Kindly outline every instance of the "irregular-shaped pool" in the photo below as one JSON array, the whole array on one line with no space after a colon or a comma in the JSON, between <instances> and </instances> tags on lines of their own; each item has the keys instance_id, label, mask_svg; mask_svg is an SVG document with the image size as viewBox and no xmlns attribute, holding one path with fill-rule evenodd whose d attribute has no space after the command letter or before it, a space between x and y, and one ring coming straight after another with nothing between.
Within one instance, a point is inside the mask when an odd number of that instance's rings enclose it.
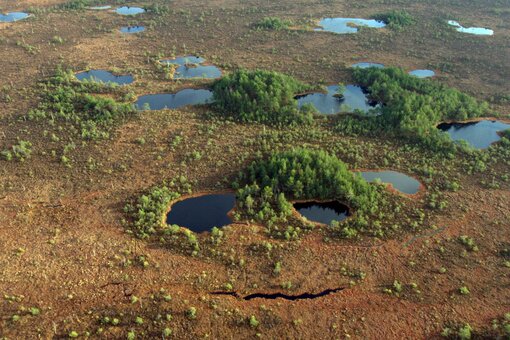
<instances>
[{"instance_id":1,"label":"irregular-shaped pool","mask_svg":"<svg viewBox=\"0 0 510 340\"><path fill-rule=\"evenodd\" d=\"M316 222L324 224L329 225L334 221L341 221L349 216L349 211L348 207L344 205L337 201L323 202L319 202L309 201L311 202L294 203L293 205L297 212L303 216L310 221Z\"/></svg>"},{"instance_id":2,"label":"irregular-shaped pool","mask_svg":"<svg viewBox=\"0 0 510 340\"><path fill-rule=\"evenodd\" d=\"M25 19L29 17L30 16L28 13L22 12L11 12L13 13L0 14L0 22L13 22Z\"/></svg>"},{"instance_id":3,"label":"irregular-shaped pool","mask_svg":"<svg viewBox=\"0 0 510 340\"><path fill-rule=\"evenodd\" d=\"M212 91L203 89L185 89L173 94L150 94L139 97L135 104L138 110L151 110L174 109L189 105L206 104L211 103L213 95Z\"/></svg>"},{"instance_id":4,"label":"irregular-shaped pool","mask_svg":"<svg viewBox=\"0 0 510 340\"><path fill-rule=\"evenodd\" d=\"M493 35L494 31L491 29L479 27L468 27L468 28L461 26L459 22L452 20L448 20L448 24L456 28L457 31L459 32L477 35Z\"/></svg>"},{"instance_id":5,"label":"irregular-shaped pool","mask_svg":"<svg viewBox=\"0 0 510 340\"><path fill-rule=\"evenodd\" d=\"M335 33L340 34L349 34L358 32L358 27L361 26L373 28L381 28L386 26L385 22L372 19L348 18L323 18L319 23L320 28L314 29L317 31L326 31Z\"/></svg>"},{"instance_id":6,"label":"irregular-shaped pool","mask_svg":"<svg viewBox=\"0 0 510 340\"><path fill-rule=\"evenodd\" d=\"M233 220L228 216L228 212L233 209L236 201L236 194L210 194L202 196L190 198L179 201L172 205L166 219L166 223L170 225L176 225L187 228L195 232L202 232L211 230L214 227L222 227L231 224Z\"/></svg>"},{"instance_id":7,"label":"irregular-shaped pool","mask_svg":"<svg viewBox=\"0 0 510 340\"><path fill-rule=\"evenodd\" d=\"M187 79L194 78L215 79L221 77L222 73L220 69L213 65L203 65L205 59L199 57L193 56L186 56L173 59L160 60L160 63L168 65L172 64L177 66L173 75L173 79Z\"/></svg>"},{"instance_id":8,"label":"irregular-shaped pool","mask_svg":"<svg viewBox=\"0 0 510 340\"><path fill-rule=\"evenodd\" d=\"M116 9L116 13L122 15L135 15L140 14L146 12L146 10L142 8L138 7L134 7L124 6Z\"/></svg>"},{"instance_id":9,"label":"irregular-shaped pool","mask_svg":"<svg viewBox=\"0 0 510 340\"><path fill-rule=\"evenodd\" d=\"M399 172L393 171L365 171L359 173L365 180L369 182L373 182L379 180L383 183L391 184L393 188L403 193L408 194L415 194L419 192L421 185L419 181L409 176Z\"/></svg>"},{"instance_id":10,"label":"irregular-shaped pool","mask_svg":"<svg viewBox=\"0 0 510 340\"><path fill-rule=\"evenodd\" d=\"M125 27L121 27L120 31L121 33L132 34L141 32L145 31L145 27L143 26L123 26Z\"/></svg>"},{"instance_id":11,"label":"irregular-shaped pool","mask_svg":"<svg viewBox=\"0 0 510 340\"><path fill-rule=\"evenodd\" d=\"M356 111L360 111L364 113L368 113L377 107L377 103L369 100L366 94L361 87L354 85L346 85L343 93L343 97L337 95L339 88L338 84L327 87L327 93L312 93L295 97L298 101L298 106L301 107L306 104L312 104L320 113L327 114L335 114L341 112L351 113Z\"/></svg>"},{"instance_id":12,"label":"irregular-shaped pool","mask_svg":"<svg viewBox=\"0 0 510 340\"><path fill-rule=\"evenodd\" d=\"M106 83L115 83L119 85L124 85L132 83L134 80L133 76L129 75L115 75L108 71L104 70L91 70L89 71L81 72L76 74L76 78L81 81L85 80Z\"/></svg>"},{"instance_id":13,"label":"irregular-shaped pool","mask_svg":"<svg viewBox=\"0 0 510 340\"><path fill-rule=\"evenodd\" d=\"M482 149L488 148L491 144L500 140L501 138L498 133L498 132L510 129L510 123L494 120L481 120L483 121L462 123L463 122L451 123L443 123L438 125L439 129L449 134L452 139L456 141L461 140L465 141L475 148Z\"/></svg>"}]
</instances>

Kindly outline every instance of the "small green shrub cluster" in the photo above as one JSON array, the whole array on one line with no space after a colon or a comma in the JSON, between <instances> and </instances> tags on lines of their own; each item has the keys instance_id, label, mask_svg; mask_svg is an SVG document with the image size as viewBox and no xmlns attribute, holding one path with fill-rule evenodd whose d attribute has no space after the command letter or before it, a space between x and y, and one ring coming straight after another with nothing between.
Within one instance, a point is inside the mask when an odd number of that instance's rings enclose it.
<instances>
[{"instance_id":1,"label":"small green shrub cluster","mask_svg":"<svg viewBox=\"0 0 510 340\"><path fill-rule=\"evenodd\" d=\"M91 93L95 93L110 94L115 92L116 86L109 85L96 82L80 82L76 80L72 71L58 68L55 75L46 82L41 84L41 101L37 107L28 112L28 118L32 120L48 120L53 123L57 120L68 122L73 124L80 128L82 138L87 139L98 139L108 137L108 130L117 118L124 117L136 113L136 111L130 103L121 103L111 98L92 95Z\"/></svg>"},{"instance_id":2,"label":"small green shrub cluster","mask_svg":"<svg viewBox=\"0 0 510 340\"><path fill-rule=\"evenodd\" d=\"M389 28L396 30L400 30L406 26L412 25L416 20L409 13L404 10L394 10L387 12L383 13L372 16L373 19L385 22Z\"/></svg>"},{"instance_id":3,"label":"small green shrub cluster","mask_svg":"<svg viewBox=\"0 0 510 340\"><path fill-rule=\"evenodd\" d=\"M258 22L254 24L254 27L258 29L273 30L282 30L287 29L292 25L292 21L288 20L281 19L277 17L265 17Z\"/></svg>"},{"instance_id":4,"label":"small green shrub cluster","mask_svg":"<svg viewBox=\"0 0 510 340\"><path fill-rule=\"evenodd\" d=\"M9 149L1 151L0 154L5 160L9 161L15 158L20 161L24 161L27 158L29 158L32 152L32 143L28 141L21 140L16 144L12 145Z\"/></svg>"},{"instance_id":5,"label":"small green shrub cluster","mask_svg":"<svg viewBox=\"0 0 510 340\"><path fill-rule=\"evenodd\" d=\"M368 68L364 69L356 68L353 72L354 79L369 92L371 98L384 104L380 116L362 118L350 117L340 120L337 126L338 131L348 134L379 134L384 133L406 139L410 142L418 143L425 147L435 151L450 151L454 148L454 144L447 134L441 132L435 127L440 121L451 120L459 121L484 115L488 112L488 104L484 102L480 103L472 97L454 89L437 82L410 76L401 69L397 68Z\"/></svg>"},{"instance_id":6,"label":"small green shrub cluster","mask_svg":"<svg viewBox=\"0 0 510 340\"><path fill-rule=\"evenodd\" d=\"M164 214L169 208L170 202L180 197L180 194L171 190L168 186L156 186L151 189L145 194L139 197L137 201L134 205L126 205L125 210L130 216L133 221L133 227L136 235L141 238L145 238L154 233L165 225L164 220Z\"/></svg>"},{"instance_id":7,"label":"small green shrub cluster","mask_svg":"<svg viewBox=\"0 0 510 340\"><path fill-rule=\"evenodd\" d=\"M214 105L217 110L227 114L242 122L256 122L268 124L280 125L310 123L313 119L313 113L308 109L300 110L294 96L311 88L289 76L276 72L261 70L250 71L241 69L218 80L213 84L214 98Z\"/></svg>"},{"instance_id":8,"label":"small green shrub cluster","mask_svg":"<svg viewBox=\"0 0 510 340\"><path fill-rule=\"evenodd\" d=\"M348 222L340 224L340 228L352 228L342 234L354 236L358 227L362 228L367 226L368 216L377 213L385 203L380 192L376 186L372 186L359 176L354 175L341 160L323 151L319 151L304 149L296 149L290 151L272 154L268 159L261 159L252 163L239 177L233 186L238 189L238 205L247 216L265 223L270 227L286 221L292 212L292 204L287 200L338 200L347 204L356 211L356 217Z\"/></svg>"}]
</instances>

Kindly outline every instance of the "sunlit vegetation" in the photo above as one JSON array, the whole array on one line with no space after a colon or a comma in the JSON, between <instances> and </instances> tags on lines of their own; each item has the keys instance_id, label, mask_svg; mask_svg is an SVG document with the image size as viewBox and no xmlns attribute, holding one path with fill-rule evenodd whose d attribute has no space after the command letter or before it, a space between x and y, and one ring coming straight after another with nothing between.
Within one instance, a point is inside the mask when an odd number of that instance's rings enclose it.
<instances>
[{"instance_id":1,"label":"sunlit vegetation","mask_svg":"<svg viewBox=\"0 0 510 340\"><path fill-rule=\"evenodd\" d=\"M292 25L292 21L288 20L281 19L277 17L265 17L258 22L254 24L254 27L258 29L273 30L280 30L287 29Z\"/></svg>"},{"instance_id":2,"label":"sunlit vegetation","mask_svg":"<svg viewBox=\"0 0 510 340\"><path fill-rule=\"evenodd\" d=\"M295 98L296 94L311 88L289 76L276 72L261 70L250 71L241 69L220 79L213 84L214 98L214 106L219 113L224 113L242 122L254 122L277 125L298 124L310 123L313 119L313 113L309 108L299 109Z\"/></svg>"},{"instance_id":3,"label":"sunlit vegetation","mask_svg":"<svg viewBox=\"0 0 510 340\"><path fill-rule=\"evenodd\" d=\"M10 161L11 160L16 159L23 162L27 158L29 158L32 152L32 143L21 139L18 143L13 145L8 149L1 151L0 154L4 160Z\"/></svg>"},{"instance_id":4,"label":"sunlit vegetation","mask_svg":"<svg viewBox=\"0 0 510 340\"><path fill-rule=\"evenodd\" d=\"M80 82L76 80L71 70L64 70L59 68L54 76L40 85L40 103L36 108L29 111L27 117L31 120L46 120L53 126L59 121L71 124L78 129L82 138L94 140L109 137L108 131L117 119L135 114L135 110L130 103L123 103L109 97L96 95L100 94L115 94L117 86L94 82Z\"/></svg>"},{"instance_id":5,"label":"sunlit vegetation","mask_svg":"<svg viewBox=\"0 0 510 340\"><path fill-rule=\"evenodd\" d=\"M344 237L354 237L357 232L380 226L380 222L373 218L389 205L384 193L379 188L368 183L363 179L349 171L347 167L341 160L323 151L316 151L304 149L296 149L291 151L273 154L267 159L261 159L252 163L239 177L234 187L238 188L238 204L246 217L266 224L270 230L287 238L291 238L295 228L281 230L281 226L288 225L292 215L292 205L288 200L337 200L346 203L355 212L352 218L336 225Z\"/></svg>"},{"instance_id":6,"label":"sunlit vegetation","mask_svg":"<svg viewBox=\"0 0 510 340\"><path fill-rule=\"evenodd\" d=\"M400 30L407 26L412 25L416 20L409 13L404 10L394 10L387 12L383 13L372 16L373 19L379 20L385 22L388 26L390 28L394 30Z\"/></svg>"},{"instance_id":7,"label":"sunlit vegetation","mask_svg":"<svg viewBox=\"0 0 510 340\"><path fill-rule=\"evenodd\" d=\"M367 88L371 98L383 103L381 116L363 118L347 117L339 121L337 128L340 132L354 135L361 134L378 135L383 134L392 135L437 151L446 150L453 150L454 144L448 136L437 129L436 125L440 122L446 120L460 121L488 114L488 104L484 102L480 103L475 99L457 90L437 82L410 76L401 69L395 68L386 68L382 69L372 68L363 69L357 68L353 70L354 79L362 86Z\"/></svg>"}]
</instances>

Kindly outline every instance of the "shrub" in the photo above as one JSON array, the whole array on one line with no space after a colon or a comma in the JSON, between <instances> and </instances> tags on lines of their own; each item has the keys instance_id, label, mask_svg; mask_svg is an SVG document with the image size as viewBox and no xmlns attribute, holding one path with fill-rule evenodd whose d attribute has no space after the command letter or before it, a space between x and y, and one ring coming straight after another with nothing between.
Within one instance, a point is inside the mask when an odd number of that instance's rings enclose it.
<instances>
[{"instance_id":1,"label":"shrub","mask_svg":"<svg viewBox=\"0 0 510 340\"><path fill-rule=\"evenodd\" d=\"M353 72L354 79L362 86L366 88L371 98L384 104L382 108L382 114L374 117L367 117L363 119L351 117L340 120L337 129L341 132L357 134L368 133L385 133L406 139L410 142L418 143L427 148L437 151L451 151L454 145L448 135L438 130L435 125L444 120L462 120L480 116L488 112L488 106L485 102L479 103L473 98L457 90L433 81L410 76L401 69L397 68L368 68L364 69L356 68Z\"/></svg>"},{"instance_id":2,"label":"shrub","mask_svg":"<svg viewBox=\"0 0 510 340\"><path fill-rule=\"evenodd\" d=\"M288 27L293 23L289 20L287 20L281 19L277 17L264 17L263 19L258 22L254 24L254 27L258 29L275 30L279 30L288 29Z\"/></svg>"},{"instance_id":3,"label":"shrub","mask_svg":"<svg viewBox=\"0 0 510 340\"><path fill-rule=\"evenodd\" d=\"M60 120L72 123L78 126L81 132L82 138L89 139L95 139L107 137L107 130L114 123L117 118L130 115L136 112L132 105L128 103L121 103L111 98L95 96L90 93L113 93L117 87L111 85L94 82L78 82L71 70L65 70L58 68L54 76L47 81L41 84L41 100L37 107L28 112L28 118L32 120L41 120L46 119L51 121Z\"/></svg>"},{"instance_id":4,"label":"shrub","mask_svg":"<svg viewBox=\"0 0 510 340\"><path fill-rule=\"evenodd\" d=\"M214 97L214 105L216 109L232 116L242 122L255 122L279 125L309 123L313 120L313 113L308 110L299 111L295 95L300 92L306 91L309 87L289 76L276 72L260 70L250 71L241 69L216 81L213 85Z\"/></svg>"},{"instance_id":5,"label":"shrub","mask_svg":"<svg viewBox=\"0 0 510 340\"><path fill-rule=\"evenodd\" d=\"M407 12L403 10L398 11L394 10L387 12L383 13L372 16L372 18L380 21L384 21L388 26L390 28L396 30L401 30L403 27L411 25L415 22L415 19Z\"/></svg>"},{"instance_id":6,"label":"shrub","mask_svg":"<svg viewBox=\"0 0 510 340\"><path fill-rule=\"evenodd\" d=\"M144 238L151 234L155 233L157 229L162 227L163 223L163 215L168 210L170 202L180 197L180 194L171 190L166 186L155 186L146 194L140 196L135 206L127 205L125 209L131 216L133 220L133 226L138 237Z\"/></svg>"}]
</instances>

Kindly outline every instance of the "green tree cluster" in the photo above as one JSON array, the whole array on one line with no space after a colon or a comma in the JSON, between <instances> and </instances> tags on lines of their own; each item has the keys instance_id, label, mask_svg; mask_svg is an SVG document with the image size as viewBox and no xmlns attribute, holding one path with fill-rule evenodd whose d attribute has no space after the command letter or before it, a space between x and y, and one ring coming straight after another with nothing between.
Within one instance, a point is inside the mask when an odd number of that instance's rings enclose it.
<instances>
[{"instance_id":1,"label":"green tree cluster","mask_svg":"<svg viewBox=\"0 0 510 340\"><path fill-rule=\"evenodd\" d=\"M488 104L484 102L480 103L472 97L438 82L419 78L409 75L399 68L368 68L364 69L356 68L353 72L354 79L369 92L371 98L384 104L381 115L362 119L351 117L341 120L337 126L339 130L350 134L371 133L385 133L394 135L422 145L435 151L446 150L451 150L454 146L448 135L435 128L440 121L451 120L459 121L484 115L488 112Z\"/></svg>"},{"instance_id":2,"label":"green tree cluster","mask_svg":"<svg viewBox=\"0 0 510 340\"><path fill-rule=\"evenodd\" d=\"M373 19L385 22L388 26L390 28L394 30L400 30L406 26L412 25L415 21L414 17L410 15L407 11L403 10L395 10L387 12L378 14L372 16Z\"/></svg>"},{"instance_id":3,"label":"green tree cluster","mask_svg":"<svg viewBox=\"0 0 510 340\"><path fill-rule=\"evenodd\" d=\"M311 88L289 76L276 72L261 70L250 71L241 69L218 80L213 84L214 98L214 105L216 109L229 115L242 122L255 122L276 125L280 125L310 123L313 119L313 112L308 108L299 110L295 95Z\"/></svg>"},{"instance_id":4,"label":"green tree cluster","mask_svg":"<svg viewBox=\"0 0 510 340\"><path fill-rule=\"evenodd\" d=\"M362 228L367 226L368 215L376 214L385 202L378 188L369 184L362 178L349 171L346 165L336 157L325 152L299 148L289 151L273 154L267 159L262 159L255 161L241 174L234 186L238 188L238 205L248 216L264 222L272 224L284 221L292 213L292 205L287 200L338 200L347 204L356 211L356 217L347 228ZM346 230L346 234L353 234Z\"/></svg>"},{"instance_id":5,"label":"green tree cluster","mask_svg":"<svg viewBox=\"0 0 510 340\"><path fill-rule=\"evenodd\" d=\"M81 82L77 81L72 71L58 68L55 75L45 82L41 84L41 100L37 108L33 109L28 112L28 118L32 120L41 120L45 119L53 122L59 120L75 124L81 130L81 136L85 139L95 139L106 138L108 135L108 129L114 122L116 118L123 117L137 113L131 104L119 102L111 98L98 96L93 94L110 94L115 92L116 86L94 82Z\"/></svg>"},{"instance_id":6,"label":"green tree cluster","mask_svg":"<svg viewBox=\"0 0 510 340\"><path fill-rule=\"evenodd\" d=\"M254 24L254 27L258 29L273 30L281 30L288 29L291 24L292 26L292 21L288 20L281 19L277 17L265 17L258 22Z\"/></svg>"}]
</instances>

